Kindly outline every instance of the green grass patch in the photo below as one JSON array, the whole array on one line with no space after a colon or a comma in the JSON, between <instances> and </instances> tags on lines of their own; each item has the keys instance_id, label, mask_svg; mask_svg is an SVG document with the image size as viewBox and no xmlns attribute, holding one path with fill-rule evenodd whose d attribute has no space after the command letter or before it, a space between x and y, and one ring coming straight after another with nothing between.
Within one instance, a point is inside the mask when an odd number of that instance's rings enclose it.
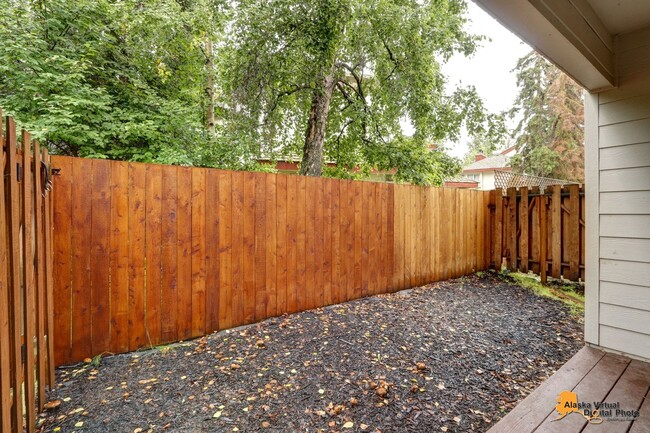
<instances>
[{"instance_id":1,"label":"green grass patch","mask_svg":"<svg viewBox=\"0 0 650 433\"><path fill-rule=\"evenodd\" d=\"M580 284L576 283L565 282L561 280L549 280L547 285L543 285L537 275L520 273L506 273L505 275L519 285L530 290L539 296L545 297L563 302L566 305L570 308L572 314L581 318L584 316L584 290Z\"/></svg>"}]
</instances>

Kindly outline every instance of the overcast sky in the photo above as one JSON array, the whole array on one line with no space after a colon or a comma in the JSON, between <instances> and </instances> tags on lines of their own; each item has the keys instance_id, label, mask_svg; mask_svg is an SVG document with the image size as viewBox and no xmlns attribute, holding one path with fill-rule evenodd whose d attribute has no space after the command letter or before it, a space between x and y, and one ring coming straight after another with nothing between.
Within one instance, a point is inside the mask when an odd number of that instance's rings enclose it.
<instances>
[{"instance_id":1,"label":"overcast sky","mask_svg":"<svg viewBox=\"0 0 650 433\"><path fill-rule=\"evenodd\" d=\"M460 55L454 56L448 63L443 66L443 70L448 77L448 89L451 93L456 86L475 86L480 96L484 99L487 109L494 112L498 112L509 109L512 105L517 93L516 79L515 74L510 72L515 66L518 59L527 54L531 48L470 0L468 2L470 23L467 28L471 33L487 36L490 40L483 41L482 45L470 59ZM468 137L464 137L461 143L446 143L450 154L461 157L466 153Z\"/></svg>"}]
</instances>

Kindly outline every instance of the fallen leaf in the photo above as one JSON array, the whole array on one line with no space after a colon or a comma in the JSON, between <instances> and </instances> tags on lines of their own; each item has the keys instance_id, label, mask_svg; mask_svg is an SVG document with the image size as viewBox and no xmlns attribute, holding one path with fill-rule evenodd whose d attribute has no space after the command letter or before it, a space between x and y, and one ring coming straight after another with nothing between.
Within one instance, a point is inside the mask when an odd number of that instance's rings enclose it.
<instances>
[{"instance_id":1,"label":"fallen leaf","mask_svg":"<svg viewBox=\"0 0 650 433\"><path fill-rule=\"evenodd\" d=\"M222 413L221 411L218 411L214 413L213 418L217 418L221 417Z\"/></svg>"},{"instance_id":2,"label":"fallen leaf","mask_svg":"<svg viewBox=\"0 0 650 433\"><path fill-rule=\"evenodd\" d=\"M460 423L461 419L461 418L457 416L452 419L457 423Z\"/></svg>"},{"instance_id":3,"label":"fallen leaf","mask_svg":"<svg viewBox=\"0 0 650 433\"><path fill-rule=\"evenodd\" d=\"M44 404L44 408L49 410L50 409L54 409L60 406L61 402L62 401L57 399L46 403Z\"/></svg>"},{"instance_id":4,"label":"fallen leaf","mask_svg":"<svg viewBox=\"0 0 650 433\"><path fill-rule=\"evenodd\" d=\"M81 427L85 424L84 423L83 421L80 421L76 423L75 426L76 428L80 428Z\"/></svg>"},{"instance_id":5,"label":"fallen leaf","mask_svg":"<svg viewBox=\"0 0 650 433\"><path fill-rule=\"evenodd\" d=\"M142 428L136 428L133 433L140 433L144 430Z\"/></svg>"},{"instance_id":6,"label":"fallen leaf","mask_svg":"<svg viewBox=\"0 0 650 433\"><path fill-rule=\"evenodd\" d=\"M417 362L416 364L416 368L419 370L425 370L427 368L425 363L421 362Z\"/></svg>"},{"instance_id":7,"label":"fallen leaf","mask_svg":"<svg viewBox=\"0 0 650 433\"><path fill-rule=\"evenodd\" d=\"M352 428L354 425L354 423L350 421L349 421L345 423L344 423L342 427L348 429Z\"/></svg>"},{"instance_id":8,"label":"fallen leaf","mask_svg":"<svg viewBox=\"0 0 650 433\"><path fill-rule=\"evenodd\" d=\"M361 423L360 426L361 429L364 430L368 429L369 426L365 424Z\"/></svg>"}]
</instances>

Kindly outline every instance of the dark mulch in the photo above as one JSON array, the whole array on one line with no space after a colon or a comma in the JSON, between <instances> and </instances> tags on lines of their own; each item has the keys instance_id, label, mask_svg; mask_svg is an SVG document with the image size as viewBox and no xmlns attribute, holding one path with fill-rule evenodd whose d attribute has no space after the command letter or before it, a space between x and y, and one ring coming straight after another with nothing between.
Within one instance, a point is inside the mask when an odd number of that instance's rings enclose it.
<instances>
[{"instance_id":1,"label":"dark mulch","mask_svg":"<svg viewBox=\"0 0 650 433\"><path fill-rule=\"evenodd\" d=\"M47 412L43 431L82 432L141 432L153 431L198 432L262 431L269 432L461 432L486 431L513 406L566 361L582 346L582 326L561 303L539 297L494 275L466 277L395 294L372 297L312 311L272 319L244 328L221 332L199 340L153 350L105 358L98 369L90 365L57 370L57 397L63 401L59 408Z\"/></svg>"}]
</instances>

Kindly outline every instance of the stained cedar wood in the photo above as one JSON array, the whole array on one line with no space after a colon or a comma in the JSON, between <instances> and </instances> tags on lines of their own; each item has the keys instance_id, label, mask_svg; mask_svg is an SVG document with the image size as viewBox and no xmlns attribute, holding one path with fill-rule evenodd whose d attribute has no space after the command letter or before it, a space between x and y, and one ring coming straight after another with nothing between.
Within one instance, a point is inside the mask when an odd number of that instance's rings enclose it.
<instances>
[{"instance_id":1,"label":"stained cedar wood","mask_svg":"<svg viewBox=\"0 0 650 433\"><path fill-rule=\"evenodd\" d=\"M354 247L355 243L354 234L354 197L353 182L349 180L341 181L340 198L341 202L340 211L340 233L341 263L342 299L345 301L353 299L354 293L354 272L355 262Z\"/></svg>"},{"instance_id":2,"label":"stained cedar wood","mask_svg":"<svg viewBox=\"0 0 650 433\"><path fill-rule=\"evenodd\" d=\"M86 289L90 286L90 260L91 208L87 204L87 199L90 195L92 183L86 178L91 169L92 160L81 159L72 164L71 178L72 225L73 229L71 238L72 254L72 347L71 359L76 360L82 359L88 355L91 346L90 333L91 325L89 308L91 308L90 291Z\"/></svg>"},{"instance_id":3,"label":"stained cedar wood","mask_svg":"<svg viewBox=\"0 0 650 433\"><path fill-rule=\"evenodd\" d=\"M323 181L316 184L315 194L314 223L314 238L315 242L314 267L313 269L315 285L310 289L311 297L310 308L315 308L324 305L324 298L323 267L324 263L323 256L323 189ZM315 178L313 179L319 181L320 179Z\"/></svg>"},{"instance_id":4,"label":"stained cedar wood","mask_svg":"<svg viewBox=\"0 0 650 433\"><path fill-rule=\"evenodd\" d=\"M560 278L562 272L562 268L561 264L562 260L562 215L561 204L562 200L561 193L561 186L557 185L548 188L552 192L551 207L551 212L552 250L552 268L551 273L554 278Z\"/></svg>"},{"instance_id":5,"label":"stained cedar wood","mask_svg":"<svg viewBox=\"0 0 650 433\"><path fill-rule=\"evenodd\" d=\"M232 226L232 257L231 261L232 269L232 298L231 302L232 308L232 326L241 326L244 322L244 229L243 225L244 209L244 172L232 172Z\"/></svg>"},{"instance_id":6,"label":"stained cedar wood","mask_svg":"<svg viewBox=\"0 0 650 433\"><path fill-rule=\"evenodd\" d=\"M42 187L40 161L34 167L34 193L35 239L34 243L36 247L35 255L37 259L36 270L36 299L37 311L36 324L37 346L37 357L36 361L38 384L38 405L39 411L42 411L45 403L45 385L48 374L45 355L46 353L45 308L45 273L44 264L45 258L44 254L43 207ZM33 144L35 155L40 155L40 148L39 144L36 140ZM23 167L26 171L31 169ZM37 163L37 157L33 160Z\"/></svg>"},{"instance_id":7,"label":"stained cedar wood","mask_svg":"<svg viewBox=\"0 0 650 433\"><path fill-rule=\"evenodd\" d=\"M233 282L234 275L232 271L233 257L233 218L233 193L232 174L227 171L219 171L215 183L212 170L207 170L207 177L214 179L206 185L210 186L206 192L206 225L213 225L214 212L218 218L218 245L219 267L219 280L211 285L206 284L206 299L208 294L219 297L219 310L218 325L220 329L226 329L235 326L233 315L234 301ZM217 187L218 202L214 208L212 203L208 203L207 199L215 195L212 190ZM210 320L209 329L215 328L216 324ZM209 242L206 226L206 243ZM206 274L212 271L208 268ZM210 248L206 244L206 251ZM236 220L236 224L241 223Z\"/></svg>"},{"instance_id":8,"label":"stained cedar wood","mask_svg":"<svg viewBox=\"0 0 650 433\"><path fill-rule=\"evenodd\" d=\"M495 222L494 237L495 235L494 243L495 247L494 254L494 265L497 271L500 271L502 266L503 249L503 194L501 189L496 189L495 196Z\"/></svg>"},{"instance_id":9,"label":"stained cedar wood","mask_svg":"<svg viewBox=\"0 0 650 433\"><path fill-rule=\"evenodd\" d=\"M528 262L529 258L528 256L529 248L528 244L529 236L529 218L528 211L529 207L528 190L527 186L520 188L520 197L521 195L519 212L520 230L520 241L519 245L520 251L520 257L519 270L526 273L528 272Z\"/></svg>"},{"instance_id":10,"label":"stained cedar wood","mask_svg":"<svg viewBox=\"0 0 650 433\"><path fill-rule=\"evenodd\" d=\"M287 218L286 235L287 240L286 259L287 267L286 312L290 313L298 311L297 276L297 236L298 204L297 183L298 177L294 176L286 176L286 198L287 202L286 211Z\"/></svg>"},{"instance_id":11,"label":"stained cedar wood","mask_svg":"<svg viewBox=\"0 0 650 433\"><path fill-rule=\"evenodd\" d=\"M643 362L636 360L632 360L627 368L607 395L606 400L609 402L614 402L619 403L621 409L630 408L637 409L641 407L647 399L646 394L650 389L650 363ZM620 421L608 423L607 433L627 433L630 428L633 424L632 421L624 421ZM594 424L588 424L581 433L591 433L602 432L603 429ZM642 422L646 422L646 427L650 427L650 423L647 419L647 414L640 414L634 423L640 430Z\"/></svg>"},{"instance_id":12,"label":"stained cedar wood","mask_svg":"<svg viewBox=\"0 0 650 433\"><path fill-rule=\"evenodd\" d=\"M539 217L539 227L540 225L539 236L540 254L539 256L541 280L542 284L546 284L547 280L548 266L547 262L548 240L547 206L547 198L545 195L538 197Z\"/></svg>"},{"instance_id":13,"label":"stained cedar wood","mask_svg":"<svg viewBox=\"0 0 650 433\"><path fill-rule=\"evenodd\" d=\"M393 250L394 258L392 271L393 275L393 280L392 282L396 290L402 290L403 272L403 235L402 212L403 208L401 194L402 188L394 187L393 190L393 204L394 226L394 233Z\"/></svg>"},{"instance_id":14,"label":"stained cedar wood","mask_svg":"<svg viewBox=\"0 0 650 433\"><path fill-rule=\"evenodd\" d=\"M297 205L297 220L296 227L297 239L296 243L297 247L296 252L297 274L296 284L297 298L297 305L298 311L304 310L308 304L306 298L308 289L306 285L306 271L305 260L307 252L307 241L306 234L307 220L309 216L307 212L308 200L306 185L307 179L301 175L297 180L297 194L298 198Z\"/></svg>"},{"instance_id":15,"label":"stained cedar wood","mask_svg":"<svg viewBox=\"0 0 650 433\"><path fill-rule=\"evenodd\" d=\"M343 181L344 185L345 199L343 203L344 215L342 222L344 226L344 234L342 234L343 247L342 249L344 256L343 262L346 288L345 291L346 300L355 299L355 277L355 272L357 264L355 250L356 246L355 227L356 223L355 221L356 215L355 192L354 181Z\"/></svg>"},{"instance_id":16,"label":"stained cedar wood","mask_svg":"<svg viewBox=\"0 0 650 433\"><path fill-rule=\"evenodd\" d=\"M276 264L276 310L278 316L287 312L287 291L288 287L287 278L287 254L289 239L288 233L287 212L287 175L280 175L276 177L276 215L277 219L275 239L277 243L276 250L277 255Z\"/></svg>"},{"instance_id":17,"label":"stained cedar wood","mask_svg":"<svg viewBox=\"0 0 650 433\"><path fill-rule=\"evenodd\" d=\"M255 321L260 321L268 317L267 315L268 297L266 282L266 205L265 201L266 193L266 174L260 173L255 173L255 233L254 237L255 277L254 287L255 295L255 308L254 315Z\"/></svg>"},{"instance_id":18,"label":"stained cedar wood","mask_svg":"<svg viewBox=\"0 0 650 433\"><path fill-rule=\"evenodd\" d=\"M206 248L207 244L206 231L206 170L201 168L191 170L191 329L190 336L195 337L204 335L207 329L206 322ZM217 211L216 207L212 212Z\"/></svg>"},{"instance_id":19,"label":"stained cedar wood","mask_svg":"<svg viewBox=\"0 0 650 433\"><path fill-rule=\"evenodd\" d=\"M219 177L221 172L216 170L207 170L206 177L206 184L205 205L206 209L205 230L205 269L206 269L205 278L206 289L205 296L205 327L207 332L213 332L219 329L219 310L217 309L220 304L222 293L219 279L221 274L220 263L220 236L223 230L220 226L221 219L224 217L220 203L220 199L222 199L222 194L229 195L231 191L221 191L221 185Z\"/></svg>"},{"instance_id":20,"label":"stained cedar wood","mask_svg":"<svg viewBox=\"0 0 650 433\"><path fill-rule=\"evenodd\" d=\"M334 303L334 296L332 290L332 269L331 265L332 259L332 225L331 221L332 205L332 186L335 181L332 179L324 179L324 186L321 205L322 212L321 229L319 233L319 238L322 243L322 266L321 270L323 277L323 286L324 296L322 305L330 305Z\"/></svg>"},{"instance_id":21,"label":"stained cedar wood","mask_svg":"<svg viewBox=\"0 0 650 433\"><path fill-rule=\"evenodd\" d=\"M33 201L29 199L36 190L32 190L32 176L27 174L32 173L31 148L31 137L23 130L22 139L22 166L30 168L23 177L21 184L23 223L23 243L22 248L23 256L22 263L27 264L34 263L34 253L32 249L32 223L34 216L33 212L38 212L38 209L33 209ZM24 337L26 342L33 342L36 331L33 320L36 316L36 297L34 279L34 266L23 265L23 309L22 314L25 319L24 324ZM25 419L27 431L33 432L36 420L35 404L34 355L34 350L25 350L25 374L24 385L26 414ZM34 154L34 162L39 163L37 167L40 171L40 159ZM44 356L40 352L38 356ZM33 173L40 173L39 170ZM42 386L43 382L38 382Z\"/></svg>"},{"instance_id":22,"label":"stained cedar wood","mask_svg":"<svg viewBox=\"0 0 650 433\"><path fill-rule=\"evenodd\" d=\"M488 432L488 433L533 432L553 410L553 403L557 397L559 390L568 389L573 389L589 372L600 360L604 356L603 352L585 346L575 355L557 372L536 389Z\"/></svg>"},{"instance_id":23,"label":"stained cedar wood","mask_svg":"<svg viewBox=\"0 0 650 433\"><path fill-rule=\"evenodd\" d=\"M341 241L341 220L340 216L341 202L341 190L343 182L334 179L331 184L331 217L330 221L331 233L331 242L330 246L331 252L331 279L332 303L338 303L343 302L342 288L345 287L341 280L341 269L342 265L341 258L341 254L343 250L340 245Z\"/></svg>"},{"instance_id":24,"label":"stained cedar wood","mask_svg":"<svg viewBox=\"0 0 650 433\"><path fill-rule=\"evenodd\" d=\"M146 285L146 305L145 326L146 333L153 345L162 342L162 275L163 271L162 264L162 165L147 165L145 176L145 200L146 222L145 233L146 243L145 248L147 272ZM124 247L128 246L128 198L123 202L118 198L120 209L116 214L118 227L124 225L115 235L115 240L119 263L128 269L128 250ZM119 173L115 181L115 194L122 194L128 197L124 182L128 179L128 166L122 162L118 162L114 167ZM128 306L127 302L128 286L123 287L112 285L112 297L117 301L117 308L128 313ZM124 272L118 281L126 281L129 272L120 270L123 266L119 264L117 270L120 275ZM128 346L128 329L124 328L125 341ZM120 328L125 326L120 319ZM121 336L119 345L123 345Z\"/></svg>"},{"instance_id":25,"label":"stained cedar wood","mask_svg":"<svg viewBox=\"0 0 650 433\"><path fill-rule=\"evenodd\" d=\"M357 182L353 182L352 185L354 209L354 255L353 300L362 296L363 272L362 266L363 232L364 231L362 215L363 201L363 191L362 187L363 183Z\"/></svg>"},{"instance_id":26,"label":"stained cedar wood","mask_svg":"<svg viewBox=\"0 0 650 433\"><path fill-rule=\"evenodd\" d=\"M377 259L378 281L378 293L386 293L388 288L387 283L387 268L386 253L388 249L387 240L388 236L387 219L387 184L383 183L376 183L377 187L378 199L377 213L378 217L378 227L381 231L381 235L377 247L376 255Z\"/></svg>"},{"instance_id":27,"label":"stained cedar wood","mask_svg":"<svg viewBox=\"0 0 650 433\"><path fill-rule=\"evenodd\" d=\"M265 284L267 295L267 307L266 311L267 317L273 317L278 315L277 300L277 239L279 232L285 233L283 229L277 227L277 186L278 176L270 175L265 176L266 191L265 198L265 240L266 250L265 259Z\"/></svg>"},{"instance_id":28,"label":"stained cedar wood","mask_svg":"<svg viewBox=\"0 0 650 433\"><path fill-rule=\"evenodd\" d=\"M10 325L9 320L10 308L8 295L10 286L7 272L8 264L8 258L6 230L0 230L0 430L4 432L12 431L12 428L17 426L12 425L12 413L11 409L12 403L10 366L11 364L9 342L10 343ZM0 176L0 223L3 227L7 227L5 203L5 175ZM4 127L1 109L0 112L0 149L5 149ZM64 355L68 347L63 344L61 345ZM58 288L60 292L65 293L65 286ZM3 175L7 168L3 167ZM59 246L64 242L62 241Z\"/></svg>"},{"instance_id":29,"label":"stained cedar wood","mask_svg":"<svg viewBox=\"0 0 650 433\"><path fill-rule=\"evenodd\" d=\"M255 215L256 208L255 195L255 177L254 173L244 172L243 204L243 219L241 220L243 225L243 269L244 301L244 324L253 323L255 318L255 304L256 300L255 287Z\"/></svg>"},{"instance_id":30,"label":"stained cedar wood","mask_svg":"<svg viewBox=\"0 0 650 433\"><path fill-rule=\"evenodd\" d=\"M111 162L110 201L110 227L109 252L111 285L110 290L110 336L111 340L110 351L116 353L127 352L129 347L128 306L129 263L129 219L128 204L129 196L128 173L128 163L120 161ZM147 253L148 278L147 291L150 290L150 278L156 278L159 274L152 265L149 248L154 249L153 243L147 226ZM147 225L153 223L147 208ZM153 166L148 166L146 170L147 179ZM147 305L151 307L151 300L147 299ZM144 207L148 207L150 203L146 203ZM148 323L149 310L146 318Z\"/></svg>"},{"instance_id":31,"label":"stained cedar wood","mask_svg":"<svg viewBox=\"0 0 650 433\"><path fill-rule=\"evenodd\" d=\"M52 190L54 205L53 226L57 228L53 239L54 259L54 284L53 288L54 296L54 323L55 323L53 339L54 345L54 359L55 365L62 365L71 361L71 324L72 320L71 309L72 296L71 289L71 255L73 250L71 246L71 236L72 202L71 197L72 165L73 159L68 157L52 157L52 165L61 169L61 175L57 177L56 182L57 187ZM4 222L5 215L4 208L4 177L0 187L0 219ZM0 263L0 277L6 286L6 268ZM5 231L0 231L0 247L5 248ZM0 261L7 261L6 253L3 249L0 253ZM6 355L8 351L0 351ZM8 373L8 369L2 369L3 371Z\"/></svg>"},{"instance_id":32,"label":"stained cedar wood","mask_svg":"<svg viewBox=\"0 0 650 433\"><path fill-rule=\"evenodd\" d=\"M17 171L18 160L16 152L16 126L14 120L8 117L7 122L6 149L6 162L9 175L8 197L9 205L8 213L9 219L8 224L11 284L9 291L9 317L13 318L9 325L11 343L11 360L10 369L12 373L11 381L14 392L13 417L22 430L22 405L15 402L22 402L22 393L21 336L22 328L20 311L21 307L20 292L20 240L19 236L20 220L20 201Z\"/></svg>"},{"instance_id":33,"label":"stained cedar wood","mask_svg":"<svg viewBox=\"0 0 650 433\"><path fill-rule=\"evenodd\" d=\"M381 205L381 203L378 192L378 183L372 181L370 191L371 200L370 215L371 224L363 228L369 233L368 239L369 243L368 247L369 255L369 265L370 269L369 276L369 294L375 295L375 294L379 293L378 283L380 270L377 264L379 264L377 254L380 248L381 234L381 224L379 216Z\"/></svg>"},{"instance_id":34,"label":"stained cedar wood","mask_svg":"<svg viewBox=\"0 0 650 433\"><path fill-rule=\"evenodd\" d=\"M580 241L580 209L581 211L579 192L580 185L575 184L567 186L570 194L569 203L569 209L570 213L569 218L569 227L572 227L569 231L569 280L576 281L580 275L579 263L580 265Z\"/></svg>"},{"instance_id":35,"label":"stained cedar wood","mask_svg":"<svg viewBox=\"0 0 650 433\"><path fill-rule=\"evenodd\" d=\"M438 214L439 210L439 202L438 197L439 189L431 189L430 193L431 213L431 223L432 227L431 240L432 244L431 249L432 277L434 281L438 281L440 277L439 273L440 271L439 237L439 227L438 227L440 219Z\"/></svg>"},{"instance_id":36,"label":"stained cedar wood","mask_svg":"<svg viewBox=\"0 0 650 433\"><path fill-rule=\"evenodd\" d=\"M46 258L45 262L46 268L46 302L47 306L46 319L47 342L48 378L48 383L49 389L54 390L55 384L54 341L53 343L54 323L53 274L53 243L52 239L53 225L53 211L52 194L50 190L45 200L45 216L46 222L45 227L46 231L45 236L45 250ZM48 167L52 167L51 162L51 157L46 149L42 149L42 158Z\"/></svg>"},{"instance_id":37,"label":"stained cedar wood","mask_svg":"<svg viewBox=\"0 0 650 433\"><path fill-rule=\"evenodd\" d=\"M177 264L177 166L162 166L162 275L161 298L161 343L171 342L177 339L176 325L177 321L177 291L178 287ZM134 290L130 286L130 293Z\"/></svg>"},{"instance_id":38,"label":"stained cedar wood","mask_svg":"<svg viewBox=\"0 0 650 433\"><path fill-rule=\"evenodd\" d=\"M402 282L402 288L406 288L411 287L411 271L412 267L411 262L411 242L413 226L413 223L411 207L411 186L406 185L401 188L402 202L402 210L404 231L403 244L403 250L404 264Z\"/></svg>"},{"instance_id":39,"label":"stained cedar wood","mask_svg":"<svg viewBox=\"0 0 650 433\"><path fill-rule=\"evenodd\" d=\"M605 401L607 394L613 387L630 362L630 359L618 355L610 354L606 354L593 368L584 378L580 383L571 390L579 396L589 396L589 400L594 402ZM563 418L561 422L553 422L558 416L554 413L550 413L538 429L544 432L550 433L581 432L583 427L587 424L587 420L583 417L575 416Z\"/></svg>"},{"instance_id":40,"label":"stained cedar wood","mask_svg":"<svg viewBox=\"0 0 650 433\"><path fill-rule=\"evenodd\" d=\"M146 221L144 196L145 178L145 164L129 163L129 184L130 188L129 199L129 340L130 350L135 350L149 343L145 335L144 319L145 295L145 221ZM173 335L171 339L175 340L177 336Z\"/></svg>"},{"instance_id":41,"label":"stained cedar wood","mask_svg":"<svg viewBox=\"0 0 650 433\"><path fill-rule=\"evenodd\" d=\"M90 259L91 275L91 294L92 306L91 310L92 320L92 344L91 353L96 354L110 351L110 309L109 286L110 258L110 239L111 195L110 191L111 171L111 161L99 160L92 160L92 193L90 201L91 210L91 255Z\"/></svg>"},{"instance_id":42,"label":"stained cedar wood","mask_svg":"<svg viewBox=\"0 0 650 433\"><path fill-rule=\"evenodd\" d=\"M177 315L177 338L183 340L190 338L192 334L192 257L191 253L192 239L192 209L191 205L192 197L192 179L191 168L187 167L178 167L177 171L178 175L178 180L177 235L177 258L178 280Z\"/></svg>"},{"instance_id":43,"label":"stained cedar wood","mask_svg":"<svg viewBox=\"0 0 650 433\"><path fill-rule=\"evenodd\" d=\"M381 191L381 231L382 245L379 251L381 260L379 264L382 272L381 279L381 289L382 293L392 292L393 282L393 263L391 259L393 252L392 236L393 226L393 204L388 197L392 194L391 184L379 184Z\"/></svg>"},{"instance_id":44,"label":"stained cedar wood","mask_svg":"<svg viewBox=\"0 0 650 433\"><path fill-rule=\"evenodd\" d=\"M304 257L306 269L310 270L306 274L306 278L304 290L304 298L303 308L309 309L314 308L316 295L316 274L318 274L316 252L317 248L320 249L320 245L316 246L316 222L315 217L318 208L317 187L320 185L316 178L310 177L305 178L306 190L306 206L305 210L306 226L305 230L306 254ZM317 289L322 292L322 286Z\"/></svg>"},{"instance_id":45,"label":"stained cedar wood","mask_svg":"<svg viewBox=\"0 0 650 433\"><path fill-rule=\"evenodd\" d=\"M362 232L361 239L361 296L367 296L369 293L369 275L371 271L369 255L369 236L371 224L370 216L372 212L372 198L370 197L372 185L368 182L363 182L361 185L362 190L361 205L361 220L360 227ZM372 228L373 236L375 228Z\"/></svg>"}]
</instances>

